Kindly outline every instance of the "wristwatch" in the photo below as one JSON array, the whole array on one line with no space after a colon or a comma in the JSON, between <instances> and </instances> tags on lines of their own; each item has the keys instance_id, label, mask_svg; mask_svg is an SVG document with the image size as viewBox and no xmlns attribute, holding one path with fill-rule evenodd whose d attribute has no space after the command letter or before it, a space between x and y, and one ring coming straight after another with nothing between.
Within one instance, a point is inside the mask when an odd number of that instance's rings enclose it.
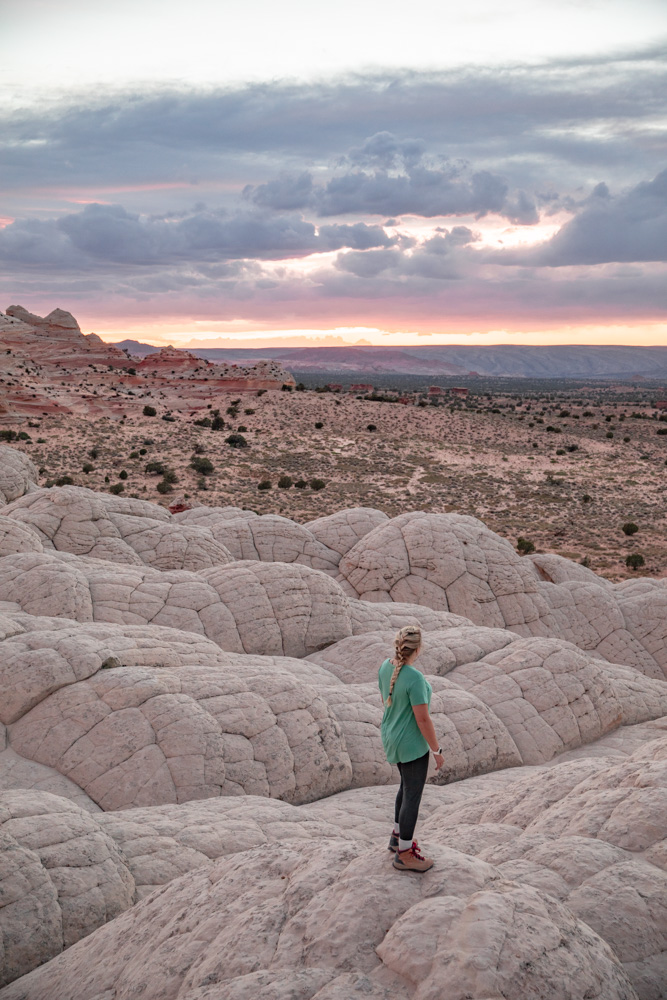
<instances>
[{"instance_id":1,"label":"wristwatch","mask_svg":"<svg viewBox=\"0 0 667 1000\"><path fill-rule=\"evenodd\" d=\"M432 749L431 752L435 755L443 755L443 751L441 747L438 747L438 749L434 751Z\"/></svg>"}]
</instances>

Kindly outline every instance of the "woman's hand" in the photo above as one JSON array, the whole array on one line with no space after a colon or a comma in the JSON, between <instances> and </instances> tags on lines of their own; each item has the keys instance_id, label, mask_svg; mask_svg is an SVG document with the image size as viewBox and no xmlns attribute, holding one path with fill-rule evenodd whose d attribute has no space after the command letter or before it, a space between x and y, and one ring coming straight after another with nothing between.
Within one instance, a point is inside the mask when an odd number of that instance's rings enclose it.
<instances>
[{"instance_id":1,"label":"woman's hand","mask_svg":"<svg viewBox=\"0 0 667 1000\"><path fill-rule=\"evenodd\" d=\"M434 758L435 762L436 770L440 770L444 764L444 756L441 754L434 754Z\"/></svg>"}]
</instances>

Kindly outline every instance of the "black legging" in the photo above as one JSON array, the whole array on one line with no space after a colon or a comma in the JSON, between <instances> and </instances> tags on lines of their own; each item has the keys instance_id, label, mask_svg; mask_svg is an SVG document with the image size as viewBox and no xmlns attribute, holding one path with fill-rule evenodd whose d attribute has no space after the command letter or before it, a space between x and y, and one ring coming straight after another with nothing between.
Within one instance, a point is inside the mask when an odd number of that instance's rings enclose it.
<instances>
[{"instance_id":1,"label":"black legging","mask_svg":"<svg viewBox=\"0 0 667 1000\"><path fill-rule=\"evenodd\" d=\"M395 808L395 822L399 824L400 830L399 839L412 841L429 764L429 750L423 756L414 760L397 764L401 777L401 783L396 797Z\"/></svg>"}]
</instances>

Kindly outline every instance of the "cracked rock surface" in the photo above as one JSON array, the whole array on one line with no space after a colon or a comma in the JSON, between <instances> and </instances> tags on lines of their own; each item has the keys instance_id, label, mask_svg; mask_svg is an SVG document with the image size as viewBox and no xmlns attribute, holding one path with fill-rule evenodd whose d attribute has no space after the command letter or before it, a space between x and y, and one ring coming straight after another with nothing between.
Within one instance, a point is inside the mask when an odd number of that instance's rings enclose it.
<instances>
[{"instance_id":1,"label":"cracked rock surface","mask_svg":"<svg viewBox=\"0 0 667 1000\"><path fill-rule=\"evenodd\" d=\"M41 489L19 452L11 452L0 479L0 957L1 1000L270 1000L347 1000L356 995L387 1000L616 1000L661 1000L665 975L667 780L667 585L639 578L614 586L559 556L524 558L472 517L414 513L391 519L369 507L341 511L305 525L236 508L197 507L174 515L153 504L72 487ZM398 776L383 754L377 667L392 652L395 630L408 623L419 623L425 636L418 665L433 686L431 712L446 764L426 785L417 837L437 864L424 876L394 872L386 846Z\"/></svg>"}]
</instances>

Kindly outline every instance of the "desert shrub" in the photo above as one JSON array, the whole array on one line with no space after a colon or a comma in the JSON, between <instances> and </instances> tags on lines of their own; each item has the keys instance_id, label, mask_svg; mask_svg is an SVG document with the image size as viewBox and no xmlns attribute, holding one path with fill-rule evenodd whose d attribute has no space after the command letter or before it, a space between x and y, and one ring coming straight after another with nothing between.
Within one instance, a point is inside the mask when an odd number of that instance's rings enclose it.
<instances>
[{"instance_id":1,"label":"desert shrub","mask_svg":"<svg viewBox=\"0 0 667 1000\"><path fill-rule=\"evenodd\" d=\"M225 422L223 418L219 415L215 415L210 423L211 429L214 431L219 431L223 430L225 426Z\"/></svg>"},{"instance_id":2,"label":"desert shrub","mask_svg":"<svg viewBox=\"0 0 667 1000\"><path fill-rule=\"evenodd\" d=\"M112 484L109 488L109 492L115 495L118 495L124 491L124 487L123 483L119 482L118 483Z\"/></svg>"},{"instance_id":3,"label":"desert shrub","mask_svg":"<svg viewBox=\"0 0 667 1000\"><path fill-rule=\"evenodd\" d=\"M46 439L40 437L40 438L37 439L37 443L40 444L42 444L47 443Z\"/></svg>"},{"instance_id":4,"label":"desert shrub","mask_svg":"<svg viewBox=\"0 0 667 1000\"><path fill-rule=\"evenodd\" d=\"M262 480L258 485L257 489L263 491L271 489L272 485L270 480Z\"/></svg>"},{"instance_id":5,"label":"desert shrub","mask_svg":"<svg viewBox=\"0 0 667 1000\"><path fill-rule=\"evenodd\" d=\"M561 418L565 418L570 416L570 411L565 409L560 411L559 416Z\"/></svg>"},{"instance_id":6,"label":"desert shrub","mask_svg":"<svg viewBox=\"0 0 667 1000\"><path fill-rule=\"evenodd\" d=\"M139 456L143 456L147 453L147 449L146 448L142 448L140 449L139 450Z\"/></svg>"},{"instance_id":7,"label":"desert shrub","mask_svg":"<svg viewBox=\"0 0 667 1000\"><path fill-rule=\"evenodd\" d=\"M68 485L73 485L74 481L72 477L66 474L59 478L55 480L55 485L60 487Z\"/></svg>"},{"instance_id":8,"label":"desert shrub","mask_svg":"<svg viewBox=\"0 0 667 1000\"><path fill-rule=\"evenodd\" d=\"M589 556L586 556L580 560L580 565L581 565L587 568L590 568L591 564L591 560Z\"/></svg>"},{"instance_id":9,"label":"desert shrub","mask_svg":"<svg viewBox=\"0 0 667 1000\"><path fill-rule=\"evenodd\" d=\"M534 543L530 540L522 536L517 539L517 551L523 555L531 553L535 551L535 547Z\"/></svg>"},{"instance_id":10,"label":"desert shrub","mask_svg":"<svg viewBox=\"0 0 667 1000\"><path fill-rule=\"evenodd\" d=\"M565 449L561 448L560 448L556 450L556 455L561 456L566 454L566 453Z\"/></svg>"},{"instance_id":11,"label":"desert shrub","mask_svg":"<svg viewBox=\"0 0 667 1000\"><path fill-rule=\"evenodd\" d=\"M208 417L204 417L193 421L194 425L202 427L211 427L212 421Z\"/></svg>"},{"instance_id":12,"label":"desert shrub","mask_svg":"<svg viewBox=\"0 0 667 1000\"><path fill-rule=\"evenodd\" d=\"M614 437L614 433L612 431L608 431L605 436L606 436L607 439L611 439Z\"/></svg>"},{"instance_id":13,"label":"desert shrub","mask_svg":"<svg viewBox=\"0 0 667 1000\"><path fill-rule=\"evenodd\" d=\"M252 415L256 412L254 408L245 408L244 410L244 414L247 415Z\"/></svg>"},{"instance_id":14,"label":"desert shrub","mask_svg":"<svg viewBox=\"0 0 667 1000\"><path fill-rule=\"evenodd\" d=\"M296 385L296 391L304 391L306 390L306 386L302 383L301 382Z\"/></svg>"},{"instance_id":15,"label":"desert shrub","mask_svg":"<svg viewBox=\"0 0 667 1000\"><path fill-rule=\"evenodd\" d=\"M2 429L0 432L0 440L7 441L11 441L16 439L17 435L15 431L7 429Z\"/></svg>"},{"instance_id":16,"label":"desert shrub","mask_svg":"<svg viewBox=\"0 0 667 1000\"><path fill-rule=\"evenodd\" d=\"M322 429L324 425L323 422L319 421L314 424L316 429Z\"/></svg>"},{"instance_id":17,"label":"desert shrub","mask_svg":"<svg viewBox=\"0 0 667 1000\"><path fill-rule=\"evenodd\" d=\"M247 428L246 425L239 425L237 429L238 432L241 433L247 432Z\"/></svg>"},{"instance_id":18,"label":"desert shrub","mask_svg":"<svg viewBox=\"0 0 667 1000\"><path fill-rule=\"evenodd\" d=\"M22 431L18 433L18 438L19 440L31 442L32 439L28 433L24 431Z\"/></svg>"},{"instance_id":19,"label":"desert shrub","mask_svg":"<svg viewBox=\"0 0 667 1000\"><path fill-rule=\"evenodd\" d=\"M290 392L294 391L292 386L287 384L283 384L281 387L281 391Z\"/></svg>"},{"instance_id":20,"label":"desert shrub","mask_svg":"<svg viewBox=\"0 0 667 1000\"><path fill-rule=\"evenodd\" d=\"M572 453L578 450L579 450L579 445L575 444L571 444L566 446L566 448L567 452Z\"/></svg>"},{"instance_id":21,"label":"desert shrub","mask_svg":"<svg viewBox=\"0 0 667 1000\"><path fill-rule=\"evenodd\" d=\"M236 448L243 448L248 447L248 443L246 439L242 434L235 433L228 436L225 440L227 444L231 447Z\"/></svg>"},{"instance_id":22,"label":"desert shrub","mask_svg":"<svg viewBox=\"0 0 667 1000\"><path fill-rule=\"evenodd\" d=\"M104 480L105 484L108 484L110 481L110 479L108 475L105 475Z\"/></svg>"},{"instance_id":23,"label":"desert shrub","mask_svg":"<svg viewBox=\"0 0 667 1000\"><path fill-rule=\"evenodd\" d=\"M623 533L627 536L631 536L639 531L639 527L633 522L627 522L623 524L622 529Z\"/></svg>"},{"instance_id":24,"label":"desert shrub","mask_svg":"<svg viewBox=\"0 0 667 1000\"><path fill-rule=\"evenodd\" d=\"M373 432L377 430L377 429L376 425L372 424L368 424L370 425L367 425L367 430L371 432Z\"/></svg>"},{"instance_id":25,"label":"desert shrub","mask_svg":"<svg viewBox=\"0 0 667 1000\"><path fill-rule=\"evenodd\" d=\"M136 369L133 367L127 369L127 373L134 376L135 374L136 376Z\"/></svg>"},{"instance_id":26,"label":"desert shrub","mask_svg":"<svg viewBox=\"0 0 667 1000\"><path fill-rule=\"evenodd\" d=\"M238 414L238 407L233 404L226 408L226 413L230 416L235 418Z\"/></svg>"},{"instance_id":27,"label":"desert shrub","mask_svg":"<svg viewBox=\"0 0 667 1000\"><path fill-rule=\"evenodd\" d=\"M83 467L82 465L82 470L85 474L89 474L91 472L95 471L94 466L90 463L84 463Z\"/></svg>"},{"instance_id":28,"label":"desert shrub","mask_svg":"<svg viewBox=\"0 0 667 1000\"><path fill-rule=\"evenodd\" d=\"M126 470L122 470L119 474L119 479L124 480L128 479L128 474Z\"/></svg>"},{"instance_id":29,"label":"desert shrub","mask_svg":"<svg viewBox=\"0 0 667 1000\"><path fill-rule=\"evenodd\" d=\"M157 415L156 408L150 405L146 404L143 408L143 415L146 416L153 417Z\"/></svg>"},{"instance_id":30,"label":"desert shrub","mask_svg":"<svg viewBox=\"0 0 667 1000\"><path fill-rule=\"evenodd\" d=\"M294 487L299 489L303 489L307 487L308 483L303 479L299 479L294 483Z\"/></svg>"},{"instance_id":31,"label":"desert shrub","mask_svg":"<svg viewBox=\"0 0 667 1000\"><path fill-rule=\"evenodd\" d=\"M626 566L634 571L635 570L645 565L645 560L642 554L636 553L632 553L627 556L625 562Z\"/></svg>"},{"instance_id":32,"label":"desert shrub","mask_svg":"<svg viewBox=\"0 0 667 1000\"><path fill-rule=\"evenodd\" d=\"M256 392L257 397L260 397L265 394L267 390L263 389L257 390L257 394Z\"/></svg>"},{"instance_id":33,"label":"desert shrub","mask_svg":"<svg viewBox=\"0 0 667 1000\"><path fill-rule=\"evenodd\" d=\"M176 417L174 417L170 414L164 414L161 419L166 422L175 422Z\"/></svg>"},{"instance_id":34,"label":"desert shrub","mask_svg":"<svg viewBox=\"0 0 667 1000\"><path fill-rule=\"evenodd\" d=\"M605 422L606 422L610 423L613 418L613 416L612 415L609 415L605 416Z\"/></svg>"},{"instance_id":35,"label":"desert shrub","mask_svg":"<svg viewBox=\"0 0 667 1000\"><path fill-rule=\"evenodd\" d=\"M195 455L193 455L190 461L190 465L195 471L204 476L209 475L215 470L213 464L208 458Z\"/></svg>"},{"instance_id":36,"label":"desert shrub","mask_svg":"<svg viewBox=\"0 0 667 1000\"><path fill-rule=\"evenodd\" d=\"M623 439L624 443L626 443L630 442L631 438L629 436L625 436Z\"/></svg>"},{"instance_id":37,"label":"desert shrub","mask_svg":"<svg viewBox=\"0 0 667 1000\"><path fill-rule=\"evenodd\" d=\"M667 427L663 428L658 428L656 432L657 435L667 435Z\"/></svg>"},{"instance_id":38,"label":"desert shrub","mask_svg":"<svg viewBox=\"0 0 667 1000\"><path fill-rule=\"evenodd\" d=\"M178 477L174 470L167 469L164 474L163 478L167 483L173 484L178 482Z\"/></svg>"},{"instance_id":39,"label":"desert shrub","mask_svg":"<svg viewBox=\"0 0 667 1000\"><path fill-rule=\"evenodd\" d=\"M293 484L292 478L288 475L285 474L280 476L277 484L279 488L284 489L290 488Z\"/></svg>"},{"instance_id":40,"label":"desert shrub","mask_svg":"<svg viewBox=\"0 0 667 1000\"><path fill-rule=\"evenodd\" d=\"M167 471L166 467L162 461L156 460L151 460L146 464L145 470L148 474L163 475Z\"/></svg>"},{"instance_id":41,"label":"desert shrub","mask_svg":"<svg viewBox=\"0 0 667 1000\"><path fill-rule=\"evenodd\" d=\"M161 494L166 494L174 491L173 490L172 485L165 479L164 479L157 483L156 490Z\"/></svg>"},{"instance_id":42,"label":"desert shrub","mask_svg":"<svg viewBox=\"0 0 667 1000\"><path fill-rule=\"evenodd\" d=\"M582 503L588 503L592 502L592 497L588 494L584 494L582 498Z\"/></svg>"},{"instance_id":43,"label":"desert shrub","mask_svg":"<svg viewBox=\"0 0 667 1000\"><path fill-rule=\"evenodd\" d=\"M309 484L312 490L318 491L324 489L326 485L325 481L319 478L314 478L310 480Z\"/></svg>"},{"instance_id":44,"label":"desert shrub","mask_svg":"<svg viewBox=\"0 0 667 1000\"><path fill-rule=\"evenodd\" d=\"M591 417L594 415L593 411L588 410L584 410L586 411L583 411L582 415L584 418Z\"/></svg>"},{"instance_id":45,"label":"desert shrub","mask_svg":"<svg viewBox=\"0 0 667 1000\"><path fill-rule=\"evenodd\" d=\"M194 445L193 449L193 453L197 455L202 455L205 451L205 450L204 446L198 443Z\"/></svg>"},{"instance_id":46,"label":"desert shrub","mask_svg":"<svg viewBox=\"0 0 667 1000\"><path fill-rule=\"evenodd\" d=\"M547 432L558 433L562 433L562 429L557 426L549 425L545 428Z\"/></svg>"},{"instance_id":47,"label":"desert shrub","mask_svg":"<svg viewBox=\"0 0 667 1000\"><path fill-rule=\"evenodd\" d=\"M129 455L130 460L131 459L138 459L140 454L136 451L132 451Z\"/></svg>"}]
</instances>

